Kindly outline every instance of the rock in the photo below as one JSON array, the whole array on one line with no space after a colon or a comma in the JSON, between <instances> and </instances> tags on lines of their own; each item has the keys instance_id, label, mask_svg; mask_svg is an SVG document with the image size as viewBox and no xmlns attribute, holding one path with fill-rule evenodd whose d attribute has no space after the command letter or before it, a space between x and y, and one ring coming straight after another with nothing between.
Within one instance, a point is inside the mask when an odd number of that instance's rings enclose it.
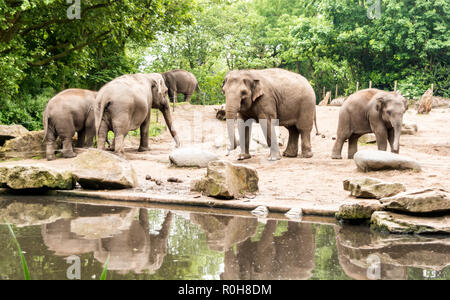
<instances>
[{"instance_id":1,"label":"rock","mask_svg":"<svg viewBox=\"0 0 450 300\"><path fill-rule=\"evenodd\" d=\"M342 106L346 99L347 98L335 98L337 99L333 99L330 103L329 105L332 106Z\"/></svg>"},{"instance_id":2,"label":"rock","mask_svg":"<svg viewBox=\"0 0 450 300\"><path fill-rule=\"evenodd\" d=\"M252 215L257 216L255 217L259 217L266 218L269 212L268 208L264 206L258 206L258 207L251 211Z\"/></svg>"},{"instance_id":3,"label":"rock","mask_svg":"<svg viewBox=\"0 0 450 300\"><path fill-rule=\"evenodd\" d=\"M2 148L0 150L0 157L4 159L19 158L23 159L27 158L40 157L45 157L46 148L46 144L44 141L44 131L32 131L18 137L6 141Z\"/></svg>"},{"instance_id":4,"label":"rock","mask_svg":"<svg viewBox=\"0 0 450 300\"><path fill-rule=\"evenodd\" d=\"M401 134L408 135L415 135L418 131L418 129L417 124L413 123L409 123L405 122L402 125L402 129Z\"/></svg>"},{"instance_id":5,"label":"rock","mask_svg":"<svg viewBox=\"0 0 450 300\"><path fill-rule=\"evenodd\" d=\"M433 96L432 99L432 108L436 108L445 107L443 108L450 106L450 100L449 98L445 98L437 96Z\"/></svg>"},{"instance_id":6,"label":"rock","mask_svg":"<svg viewBox=\"0 0 450 300\"><path fill-rule=\"evenodd\" d=\"M120 189L137 187L138 182L135 172L131 164L127 160L108 152L96 149L88 149L73 159L73 175L81 186L85 189Z\"/></svg>"},{"instance_id":7,"label":"rock","mask_svg":"<svg viewBox=\"0 0 450 300\"><path fill-rule=\"evenodd\" d=\"M0 181L3 186L15 190L20 190L41 189L45 190L52 189L61 189L66 190L74 188L75 182L70 172L60 172L56 170L42 166L17 166L0 167Z\"/></svg>"},{"instance_id":8,"label":"rock","mask_svg":"<svg viewBox=\"0 0 450 300\"><path fill-rule=\"evenodd\" d=\"M286 213L285 214L286 217L290 219L301 219L303 214L303 212L301 208L292 208Z\"/></svg>"},{"instance_id":9,"label":"rock","mask_svg":"<svg viewBox=\"0 0 450 300\"><path fill-rule=\"evenodd\" d=\"M183 180L180 179L175 177L170 177L166 180L169 182L176 183L183 183Z\"/></svg>"},{"instance_id":10,"label":"rock","mask_svg":"<svg viewBox=\"0 0 450 300\"><path fill-rule=\"evenodd\" d=\"M332 92L328 91L325 96L323 100L317 105L320 106L327 106L329 101L331 97L331 93Z\"/></svg>"},{"instance_id":11,"label":"rock","mask_svg":"<svg viewBox=\"0 0 450 300\"><path fill-rule=\"evenodd\" d=\"M29 132L26 128L21 125L0 125L0 146L3 146L6 141L23 135Z\"/></svg>"},{"instance_id":12,"label":"rock","mask_svg":"<svg viewBox=\"0 0 450 300\"><path fill-rule=\"evenodd\" d=\"M414 170L420 171L421 167L419 163L415 160L408 157L393 153L385 151L367 150L363 150L357 152L354 156L355 163L359 169L365 172L370 171L384 170L388 169L403 170L413 169Z\"/></svg>"},{"instance_id":13,"label":"rock","mask_svg":"<svg viewBox=\"0 0 450 300\"><path fill-rule=\"evenodd\" d=\"M217 155L211 152L195 148L183 148L179 149L176 149L170 153L169 158L171 163L178 167L198 167L202 168L207 167L209 162L220 159Z\"/></svg>"},{"instance_id":14,"label":"rock","mask_svg":"<svg viewBox=\"0 0 450 300\"><path fill-rule=\"evenodd\" d=\"M395 195L401 192L406 191L404 185L400 183L390 183L374 178L370 178L366 177L368 178L344 180L343 185L345 191L350 191L352 196L359 198L374 198L378 199Z\"/></svg>"},{"instance_id":15,"label":"rock","mask_svg":"<svg viewBox=\"0 0 450 300\"><path fill-rule=\"evenodd\" d=\"M420 100L419 103L419 105L417 113L420 114L427 114L431 111L432 107L432 103L433 91L430 89L428 89L423 95Z\"/></svg>"},{"instance_id":16,"label":"rock","mask_svg":"<svg viewBox=\"0 0 450 300\"><path fill-rule=\"evenodd\" d=\"M227 199L239 198L244 196L248 193L256 193L258 190L258 182L259 180L258 175L255 169L244 165L234 164L224 161L213 161L208 164L207 173L206 177L202 179L193 182L191 186L191 190L201 192L205 195L218 198Z\"/></svg>"},{"instance_id":17,"label":"rock","mask_svg":"<svg viewBox=\"0 0 450 300\"><path fill-rule=\"evenodd\" d=\"M447 191L440 189L423 189L421 190L406 192L390 197L384 198L380 200L383 204L385 209L389 210L416 213L433 213L450 211L450 195Z\"/></svg>"},{"instance_id":18,"label":"rock","mask_svg":"<svg viewBox=\"0 0 450 300\"><path fill-rule=\"evenodd\" d=\"M407 234L413 233L417 234L430 233L450 233L450 216L432 217L421 217L405 215L401 215L396 213L384 211L377 211L372 214L371 220L372 228L393 233Z\"/></svg>"},{"instance_id":19,"label":"rock","mask_svg":"<svg viewBox=\"0 0 450 300\"><path fill-rule=\"evenodd\" d=\"M355 221L366 220L370 219L373 213L382 209L382 204L378 201L372 201L367 200L363 201L343 203L341 206L340 204L339 210L336 214L336 218L340 220Z\"/></svg>"},{"instance_id":20,"label":"rock","mask_svg":"<svg viewBox=\"0 0 450 300\"><path fill-rule=\"evenodd\" d=\"M371 133L367 134L364 134L364 135L360 137L358 141L363 144L377 143L376 142L376 138L375 134Z\"/></svg>"}]
</instances>

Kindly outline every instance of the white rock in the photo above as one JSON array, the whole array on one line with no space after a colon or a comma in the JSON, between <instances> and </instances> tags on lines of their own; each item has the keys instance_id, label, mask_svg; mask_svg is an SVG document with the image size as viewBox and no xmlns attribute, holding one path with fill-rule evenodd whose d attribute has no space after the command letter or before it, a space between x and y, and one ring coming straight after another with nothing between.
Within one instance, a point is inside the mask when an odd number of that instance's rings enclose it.
<instances>
[{"instance_id":1,"label":"white rock","mask_svg":"<svg viewBox=\"0 0 450 300\"><path fill-rule=\"evenodd\" d=\"M415 160L408 157L393 153L385 151L367 150L363 150L357 152L354 156L355 163L359 169L366 172L369 171L373 171L389 169L402 170L410 169L417 170L421 170L420 164Z\"/></svg>"},{"instance_id":2,"label":"white rock","mask_svg":"<svg viewBox=\"0 0 450 300\"><path fill-rule=\"evenodd\" d=\"M201 167L199 168L207 167L209 162L214 161L220 159L217 155L211 152L204 150L196 148L182 148L174 150L170 153L169 158L171 162L176 166L181 167Z\"/></svg>"}]
</instances>

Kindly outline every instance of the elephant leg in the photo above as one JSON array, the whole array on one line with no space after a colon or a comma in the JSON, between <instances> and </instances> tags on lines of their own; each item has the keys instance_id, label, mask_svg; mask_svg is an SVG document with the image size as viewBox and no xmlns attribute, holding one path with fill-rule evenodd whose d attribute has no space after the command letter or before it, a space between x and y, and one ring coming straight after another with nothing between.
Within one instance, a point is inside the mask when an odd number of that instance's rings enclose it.
<instances>
[{"instance_id":1,"label":"elephant leg","mask_svg":"<svg viewBox=\"0 0 450 300\"><path fill-rule=\"evenodd\" d=\"M55 134L53 130L48 129L46 139L46 158L49 162L50 161L55 159L55 146L56 138Z\"/></svg>"},{"instance_id":2,"label":"elephant leg","mask_svg":"<svg viewBox=\"0 0 450 300\"><path fill-rule=\"evenodd\" d=\"M378 150L382 151L386 151L387 149L387 144L388 134L386 128L380 126L374 130L374 135L375 133L378 149Z\"/></svg>"},{"instance_id":3,"label":"elephant leg","mask_svg":"<svg viewBox=\"0 0 450 300\"><path fill-rule=\"evenodd\" d=\"M190 103L192 95L193 94L184 94L184 102L186 102Z\"/></svg>"},{"instance_id":4,"label":"elephant leg","mask_svg":"<svg viewBox=\"0 0 450 300\"><path fill-rule=\"evenodd\" d=\"M91 148L93 145L93 143L95 135L95 129L93 128L91 129L86 129L86 139L84 147L89 148ZM108 142L109 144L109 141Z\"/></svg>"},{"instance_id":5,"label":"elephant leg","mask_svg":"<svg viewBox=\"0 0 450 300\"><path fill-rule=\"evenodd\" d=\"M358 148L358 139L359 139L361 135L354 134L350 136L348 146L348 159L353 159L355 153L357 152Z\"/></svg>"},{"instance_id":6,"label":"elephant leg","mask_svg":"<svg viewBox=\"0 0 450 300\"><path fill-rule=\"evenodd\" d=\"M76 147L79 148L83 148L85 144L86 134L86 130L84 129L77 132L77 138Z\"/></svg>"},{"instance_id":7,"label":"elephant leg","mask_svg":"<svg viewBox=\"0 0 450 300\"><path fill-rule=\"evenodd\" d=\"M138 149L138 152L142 152L150 150L149 149L149 134L150 116L151 114L149 113L145 121L141 124L140 129L140 145Z\"/></svg>"},{"instance_id":8,"label":"elephant leg","mask_svg":"<svg viewBox=\"0 0 450 300\"><path fill-rule=\"evenodd\" d=\"M238 160L243 160L251 158L249 151L251 137L252 121L253 120L248 120L238 119L238 127L239 137L240 141L244 141L245 142L240 142L241 152L239 156L238 155Z\"/></svg>"},{"instance_id":9,"label":"elephant leg","mask_svg":"<svg viewBox=\"0 0 450 300\"><path fill-rule=\"evenodd\" d=\"M266 138L267 144L270 148L270 153L269 160L271 161L275 161L281 159L278 142L275 129L275 122L274 122L270 119L268 119L260 118L260 124L264 134Z\"/></svg>"},{"instance_id":10,"label":"elephant leg","mask_svg":"<svg viewBox=\"0 0 450 300\"><path fill-rule=\"evenodd\" d=\"M175 89L172 93L173 109L174 112L175 110L175 104L177 101L177 99L178 93Z\"/></svg>"},{"instance_id":11,"label":"elephant leg","mask_svg":"<svg viewBox=\"0 0 450 300\"><path fill-rule=\"evenodd\" d=\"M97 148L101 150L105 150L105 145L109 129L105 121L101 121L101 122L98 134L98 139Z\"/></svg>"},{"instance_id":12,"label":"elephant leg","mask_svg":"<svg viewBox=\"0 0 450 300\"><path fill-rule=\"evenodd\" d=\"M388 130L387 135L388 140L391 150L391 152L396 153L393 151L394 147L395 132L393 128L392 128Z\"/></svg>"},{"instance_id":13,"label":"elephant leg","mask_svg":"<svg viewBox=\"0 0 450 300\"><path fill-rule=\"evenodd\" d=\"M301 137L301 151L302 149L301 157L305 158L309 158L313 157L313 153L312 152L310 138L311 130L302 130L300 131Z\"/></svg>"},{"instance_id":14,"label":"elephant leg","mask_svg":"<svg viewBox=\"0 0 450 300\"><path fill-rule=\"evenodd\" d=\"M118 154L124 154L124 143L125 135L121 133L116 133L115 131L114 146L114 152Z\"/></svg>"},{"instance_id":15,"label":"elephant leg","mask_svg":"<svg viewBox=\"0 0 450 300\"><path fill-rule=\"evenodd\" d=\"M284 150L283 156L288 157L297 157L298 153L299 132L297 128L294 126L292 126L287 128L289 132L289 137L288 144L285 151Z\"/></svg>"},{"instance_id":16,"label":"elephant leg","mask_svg":"<svg viewBox=\"0 0 450 300\"><path fill-rule=\"evenodd\" d=\"M62 153L64 158L71 158L76 157L76 155L73 151L72 140L74 133L70 135L69 134L67 135L61 136L61 138L63 146Z\"/></svg>"}]
</instances>

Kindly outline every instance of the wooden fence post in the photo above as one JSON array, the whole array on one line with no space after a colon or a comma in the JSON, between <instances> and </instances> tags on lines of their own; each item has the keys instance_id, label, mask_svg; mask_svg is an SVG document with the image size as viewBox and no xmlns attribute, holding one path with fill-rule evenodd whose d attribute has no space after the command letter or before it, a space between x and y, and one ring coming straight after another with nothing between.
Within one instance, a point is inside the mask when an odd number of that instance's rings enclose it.
<instances>
[{"instance_id":1,"label":"wooden fence post","mask_svg":"<svg viewBox=\"0 0 450 300\"><path fill-rule=\"evenodd\" d=\"M359 90L359 82L357 82L356 87L356 92L360 91Z\"/></svg>"},{"instance_id":2,"label":"wooden fence post","mask_svg":"<svg viewBox=\"0 0 450 300\"><path fill-rule=\"evenodd\" d=\"M397 90L397 81L396 79L394 86L394 92L398 91Z\"/></svg>"},{"instance_id":3,"label":"wooden fence post","mask_svg":"<svg viewBox=\"0 0 450 300\"><path fill-rule=\"evenodd\" d=\"M372 81L370 81L369 84L369 88L372 88Z\"/></svg>"},{"instance_id":4,"label":"wooden fence post","mask_svg":"<svg viewBox=\"0 0 450 300\"><path fill-rule=\"evenodd\" d=\"M336 84L335 97L335 99L338 98L338 84Z\"/></svg>"}]
</instances>

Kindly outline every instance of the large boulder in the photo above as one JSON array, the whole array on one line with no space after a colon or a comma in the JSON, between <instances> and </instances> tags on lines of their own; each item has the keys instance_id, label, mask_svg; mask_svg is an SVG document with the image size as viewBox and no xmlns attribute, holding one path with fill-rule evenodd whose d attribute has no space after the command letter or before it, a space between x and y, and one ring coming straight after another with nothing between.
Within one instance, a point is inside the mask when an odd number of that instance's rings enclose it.
<instances>
[{"instance_id":1,"label":"large boulder","mask_svg":"<svg viewBox=\"0 0 450 300\"><path fill-rule=\"evenodd\" d=\"M365 172L370 171L374 171L391 169L396 170L421 170L420 164L415 160L408 157L393 153L385 151L367 150L363 150L357 152L354 156L355 163L359 169Z\"/></svg>"},{"instance_id":2,"label":"large boulder","mask_svg":"<svg viewBox=\"0 0 450 300\"><path fill-rule=\"evenodd\" d=\"M440 233L450 233L450 216L432 217L423 217L404 215L386 211L377 211L372 214L371 220L372 228L383 231L387 231L391 233L407 234Z\"/></svg>"},{"instance_id":3,"label":"large boulder","mask_svg":"<svg viewBox=\"0 0 450 300\"><path fill-rule=\"evenodd\" d=\"M77 182L85 189L123 189L136 187L138 183L137 177L131 164L123 158L108 152L96 149L88 149L77 156L73 161L72 167L73 169L73 174Z\"/></svg>"},{"instance_id":4,"label":"large boulder","mask_svg":"<svg viewBox=\"0 0 450 300\"><path fill-rule=\"evenodd\" d=\"M369 133L361 136L358 140L359 143L366 144L376 143L376 138L375 134L371 133Z\"/></svg>"},{"instance_id":5,"label":"large boulder","mask_svg":"<svg viewBox=\"0 0 450 300\"><path fill-rule=\"evenodd\" d=\"M350 191L352 196L359 198L374 198L378 199L395 195L401 192L406 191L404 185L400 183L390 183L374 178L368 178L354 179L344 180L343 185L345 191Z\"/></svg>"},{"instance_id":6,"label":"large boulder","mask_svg":"<svg viewBox=\"0 0 450 300\"><path fill-rule=\"evenodd\" d=\"M44 131L33 131L24 134L15 138L6 141L2 148L0 148L0 157L4 159L19 158L23 159L37 157L45 157L46 148L46 144L44 141Z\"/></svg>"},{"instance_id":7,"label":"large boulder","mask_svg":"<svg viewBox=\"0 0 450 300\"><path fill-rule=\"evenodd\" d=\"M0 146L3 146L6 141L23 135L29 132L26 128L21 125L0 125Z\"/></svg>"},{"instance_id":8,"label":"large boulder","mask_svg":"<svg viewBox=\"0 0 450 300\"><path fill-rule=\"evenodd\" d=\"M204 150L196 148L179 148L181 149L176 149L169 154L169 158L172 164L178 167L198 167L202 168L207 167L209 162L220 159L217 155L211 152Z\"/></svg>"},{"instance_id":9,"label":"large boulder","mask_svg":"<svg viewBox=\"0 0 450 300\"><path fill-rule=\"evenodd\" d=\"M367 220L370 219L373 213L382 209L382 205L379 201L367 200L357 201L352 202L344 203L340 205L339 210L336 214L336 218L340 220L353 221Z\"/></svg>"},{"instance_id":10,"label":"large boulder","mask_svg":"<svg viewBox=\"0 0 450 300\"><path fill-rule=\"evenodd\" d=\"M387 197L380 200L383 204L385 209L389 210L416 213L437 213L450 211L450 193L441 189L424 189L420 190L401 193L391 197Z\"/></svg>"},{"instance_id":11,"label":"large boulder","mask_svg":"<svg viewBox=\"0 0 450 300\"><path fill-rule=\"evenodd\" d=\"M197 181L194 181L191 186L191 190L201 192L205 195L223 199L228 199L239 198L248 194L252 194L258 192L258 182L259 180L257 172L255 169L244 165L234 164L224 161L213 161L208 164L207 173L206 177Z\"/></svg>"},{"instance_id":12,"label":"large boulder","mask_svg":"<svg viewBox=\"0 0 450 300\"><path fill-rule=\"evenodd\" d=\"M43 166L22 166L8 166L0 168L0 185L14 190L20 190L41 189L45 190L52 189L65 189L63 190L73 189L75 184L71 172L64 171L62 172Z\"/></svg>"}]
</instances>

